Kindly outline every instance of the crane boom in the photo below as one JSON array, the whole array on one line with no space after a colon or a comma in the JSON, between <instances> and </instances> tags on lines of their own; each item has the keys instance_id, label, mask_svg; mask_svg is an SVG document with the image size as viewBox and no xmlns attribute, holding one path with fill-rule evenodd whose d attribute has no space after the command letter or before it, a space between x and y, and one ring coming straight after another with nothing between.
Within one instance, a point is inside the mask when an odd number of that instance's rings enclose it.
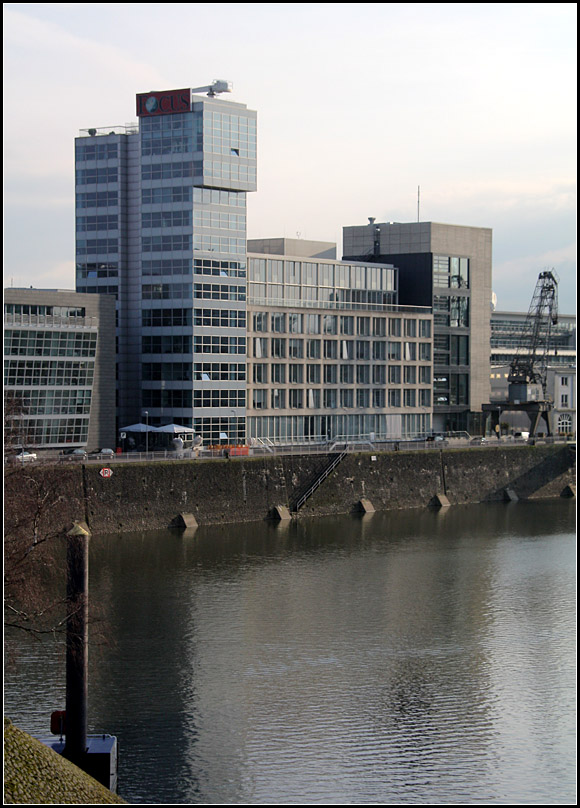
<instances>
[{"instance_id":1,"label":"crane boom","mask_svg":"<svg viewBox=\"0 0 580 808\"><path fill-rule=\"evenodd\" d=\"M552 328L558 321L558 279L554 271L546 270L539 274L537 282L516 353L510 365L510 372L508 378L510 401L547 400L547 360L550 344Z\"/></svg>"}]
</instances>

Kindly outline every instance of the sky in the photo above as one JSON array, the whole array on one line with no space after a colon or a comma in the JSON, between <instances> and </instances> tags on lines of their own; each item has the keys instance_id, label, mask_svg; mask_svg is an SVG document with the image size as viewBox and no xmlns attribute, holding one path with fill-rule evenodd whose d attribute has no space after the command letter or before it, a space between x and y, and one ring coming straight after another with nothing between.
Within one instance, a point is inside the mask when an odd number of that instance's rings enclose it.
<instances>
[{"instance_id":1,"label":"sky","mask_svg":"<svg viewBox=\"0 0 580 808\"><path fill-rule=\"evenodd\" d=\"M336 242L342 256L342 226L367 224L369 216L380 222L428 221L493 228L493 287L499 311L527 311L540 271L553 268L559 277L560 312L572 314L576 307L576 3L385 4L171 4L26 4L4 3L4 287L74 288L74 139L81 130L136 122L135 95L140 92L202 86L220 78L234 83L230 99L258 111L258 191L248 195L248 238L300 238Z\"/></svg>"}]
</instances>

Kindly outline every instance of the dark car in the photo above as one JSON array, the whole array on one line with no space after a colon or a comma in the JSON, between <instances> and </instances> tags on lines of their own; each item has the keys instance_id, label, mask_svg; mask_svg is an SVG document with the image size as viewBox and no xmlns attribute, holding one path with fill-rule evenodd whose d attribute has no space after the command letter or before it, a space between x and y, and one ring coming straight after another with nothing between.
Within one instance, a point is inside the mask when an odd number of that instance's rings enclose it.
<instances>
[{"instance_id":1,"label":"dark car","mask_svg":"<svg viewBox=\"0 0 580 808\"><path fill-rule=\"evenodd\" d=\"M69 460L82 460L87 458L87 453L85 449L79 448L72 448L61 451L61 458Z\"/></svg>"}]
</instances>

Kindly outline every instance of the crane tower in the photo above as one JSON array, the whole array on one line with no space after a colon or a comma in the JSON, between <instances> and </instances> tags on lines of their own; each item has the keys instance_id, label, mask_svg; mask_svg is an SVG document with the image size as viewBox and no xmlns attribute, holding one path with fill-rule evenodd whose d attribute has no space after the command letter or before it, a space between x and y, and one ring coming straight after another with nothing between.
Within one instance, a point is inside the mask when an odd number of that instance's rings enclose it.
<instances>
[{"instance_id":1,"label":"crane tower","mask_svg":"<svg viewBox=\"0 0 580 808\"><path fill-rule=\"evenodd\" d=\"M547 389L547 363L553 325L558 322L558 279L554 271L546 270L540 273L515 355L511 363L508 379L509 393L509 402L529 411L530 416L537 415L532 424L531 436L533 435L541 417L545 418L548 428L548 435L552 432L550 424L549 413L553 406L553 402L548 400Z\"/></svg>"}]
</instances>

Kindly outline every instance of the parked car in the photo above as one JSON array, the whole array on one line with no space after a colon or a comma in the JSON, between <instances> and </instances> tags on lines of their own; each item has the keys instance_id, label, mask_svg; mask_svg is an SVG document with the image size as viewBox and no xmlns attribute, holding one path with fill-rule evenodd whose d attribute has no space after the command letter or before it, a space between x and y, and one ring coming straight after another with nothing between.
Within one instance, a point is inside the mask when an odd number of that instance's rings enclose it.
<instances>
[{"instance_id":1,"label":"parked car","mask_svg":"<svg viewBox=\"0 0 580 808\"><path fill-rule=\"evenodd\" d=\"M103 448L94 450L91 454L92 455L100 457L111 457L115 455L114 449L109 448Z\"/></svg>"},{"instance_id":2,"label":"parked car","mask_svg":"<svg viewBox=\"0 0 580 808\"><path fill-rule=\"evenodd\" d=\"M478 436L471 439L470 444L471 445L475 446L476 445L487 445L489 442L487 438Z\"/></svg>"},{"instance_id":3,"label":"parked car","mask_svg":"<svg viewBox=\"0 0 580 808\"><path fill-rule=\"evenodd\" d=\"M79 448L72 448L61 451L61 458L69 460L83 460L87 458L87 453L85 449Z\"/></svg>"},{"instance_id":4,"label":"parked car","mask_svg":"<svg viewBox=\"0 0 580 808\"><path fill-rule=\"evenodd\" d=\"M26 451L24 450L14 456L14 462L33 462L37 460L37 454Z\"/></svg>"}]
</instances>

